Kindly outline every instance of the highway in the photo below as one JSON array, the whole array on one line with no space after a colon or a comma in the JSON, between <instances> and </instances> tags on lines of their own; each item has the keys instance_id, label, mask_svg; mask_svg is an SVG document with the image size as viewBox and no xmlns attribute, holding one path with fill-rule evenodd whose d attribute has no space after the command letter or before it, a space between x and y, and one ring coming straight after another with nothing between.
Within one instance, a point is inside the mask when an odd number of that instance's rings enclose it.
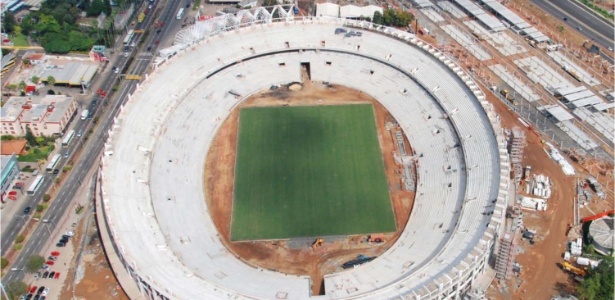
<instances>
[{"instance_id":1,"label":"highway","mask_svg":"<svg viewBox=\"0 0 615 300\"><path fill-rule=\"evenodd\" d=\"M100 120L87 141L83 139L86 135L88 126L92 125L90 120L77 120L76 131L83 129L83 137L73 141L68 149L72 154L82 149L79 157L43 217L49 221L50 227L58 223L64 214L72 212L71 201L82 183L81 181L92 167L98 163L108 132L112 125L113 119L117 114L121 105L125 103L128 97L135 89L138 81L126 80L113 95L111 90L123 74L117 74L109 71L109 76L102 81L101 87L102 91L108 91L109 103L102 104L103 101L98 101L94 108L108 106L106 110L96 110ZM154 7L154 13L149 13L143 23L137 25L135 29L151 28L156 15L160 15L157 20L166 24L159 33L153 31L142 41L144 33L135 34L133 41L139 41L137 47L131 47L128 56L118 55L116 60L110 64L128 72L125 74L136 75L143 75L149 67L158 44L153 41L163 38L170 30L172 24L176 21L175 14L182 1L169 1L166 7ZM8 270L1 281L4 286L11 282L22 280L25 275L23 271L25 263L30 256L38 254L49 241L50 236L50 229L46 226L36 226L42 224L35 224L35 230L28 238L23 248L19 253L12 266L18 271ZM22 216L13 219L10 226L15 229L2 236L2 255L10 247L19 231L29 219ZM41 201L42 196L53 182L53 175L47 173L44 184L37 191L34 196L29 196L23 207L30 206L34 207ZM151 45L151 52L139 51ZM67 158L62 158L62 165L66 162ZM145 1L143 5L147 6L150 2ZM94 98L100 100L98 94ZM119 44L118 49L124 48Z\"/></svg>"},{"instance_id":2,"label":"highway","mask_svg":"<svg viewBox=\"0 0 615 300\"><path fill-rule=\"evenodd\" d=\"M590 12L590 9L580 4L573 0L532 0L532 3L540 8L547 13L566 23L574 30L579 32L598 45L602 47L601 52L609 51L608 48L613 48L614 44L614 25L596 16ZM563 20L567 17L567 21ZM611 63L614 61L609 59Z\"/></svg>"}]
</instances>

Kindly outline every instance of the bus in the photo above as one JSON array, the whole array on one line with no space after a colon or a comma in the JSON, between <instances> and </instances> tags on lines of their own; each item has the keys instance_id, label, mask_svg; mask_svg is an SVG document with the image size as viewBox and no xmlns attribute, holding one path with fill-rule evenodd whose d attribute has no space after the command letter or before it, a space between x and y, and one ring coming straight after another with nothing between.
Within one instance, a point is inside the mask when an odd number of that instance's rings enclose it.
<instances>
[{"instance_id":1,"label":"bus","mask_svg":"<svg viewBox=\"0 0 615 300\"><path fill-rule=\"evenodd\" d=\"M132 39L134 35L134 30L129 30L123 42L124 47L125 46L129 46Z\"/></svg>"},{"instance_id":2,"label":"bus","mask_svg":"<svg viewBox=\"0 0 615 300\"><path fill-rule=\"evenodd\" d=\"M74 130L70 130L66 135L62 142L62 145L63 147L67 147L70 143L71 142L73 137L75 133L75 131Z\"/></svg>"},{"instance_id":3,"label":"bus","mask_svg":"<svg viewBox=\"0 0 615 300\"><path fill-rule=\"evenodd\" d=\"M185 9L184 8L180 8L176 16L176 19L180 20L183 17Z\"/></svg>"},{"instance_id":4,"label":"bus","mask_svg":"<svg viewBox=\"0 0 615 300\"><path fill-rule=\"evenodd\" d=\"M27 192L28 195L33 195L42 183L43 183L44 179L43 175L38 175L35 179L34 181L28 189Z\"/></svg>"},{"instance_id":5,"label":"bus","mask_svg":"<svg viewBox=\"0 0 615 300\"><path fill-rule=\"evenodd\" d=\"M50 161L46 168L46 171L49 173L53 172L54 169L57 165L61 157L60 153L53 156L53 157Z\"/></svg>"}]
</instances>

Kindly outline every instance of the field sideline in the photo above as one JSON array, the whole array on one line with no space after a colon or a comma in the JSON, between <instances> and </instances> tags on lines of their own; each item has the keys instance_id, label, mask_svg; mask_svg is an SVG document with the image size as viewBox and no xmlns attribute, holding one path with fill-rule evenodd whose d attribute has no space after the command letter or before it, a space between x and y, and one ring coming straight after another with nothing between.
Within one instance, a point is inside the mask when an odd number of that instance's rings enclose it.
<instances>
[{"instance_id":1,"label":"field sideline","mask_svg":"<svg viewBox=\"0 0 615 300\"><path fill-rule=\"evenodd\" d=\"M373 107L369 104L354 105L244 108L240 112L231 232L231 241L252 240L283 239L297 237L307 237L360 234L395 231L395 223L382 156L377 136Z\"/></svg>"}]
</instances>

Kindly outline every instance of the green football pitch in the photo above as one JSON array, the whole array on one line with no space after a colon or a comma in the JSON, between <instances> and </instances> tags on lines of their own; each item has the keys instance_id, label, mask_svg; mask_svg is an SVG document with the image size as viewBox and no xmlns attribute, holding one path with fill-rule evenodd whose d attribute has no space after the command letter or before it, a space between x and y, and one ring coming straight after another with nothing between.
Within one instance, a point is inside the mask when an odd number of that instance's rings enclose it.
<instances>
[{"instance_id":1,"label":"green football pitch","mask_svg":"<svg viewBox=\"0 0 615 300\"><path fill-rule=\"evenodd\" d=\"M373 107L368 104L355 105L245 108L240 111L238 141L231 232L231 241L283 239L298 237L308 237L361 234L395 231L395 222L381 153L377 136Z\"/></svg>"}]
</instances>

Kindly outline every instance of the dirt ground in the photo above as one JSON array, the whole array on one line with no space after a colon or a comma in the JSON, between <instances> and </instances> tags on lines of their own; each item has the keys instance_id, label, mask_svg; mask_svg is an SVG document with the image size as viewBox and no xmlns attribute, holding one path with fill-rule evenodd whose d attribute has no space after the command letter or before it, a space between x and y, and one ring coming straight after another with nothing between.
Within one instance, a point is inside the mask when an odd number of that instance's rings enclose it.
<instances>
[{"instance_id":1,"label":"dirt ground","mask_svg":"<svg viewBox=\"0 0 615 300\"><path fill-rule=\"evenodd\" d=\"M548 211L542 212L524 210L523 226L538 230L535 244L531 245L525 240L520 241L517 248L520 252L516 257L516 261L523 267L520 277L514 277L507 281L504 288L495 282L488 291L487 296L491 299L549 299L555 295L574 292L574 283L569 274L564 272L558 265L562 260L563 254L567 249L567 233L569 226L573 221L573 200L575 193L576 176L564 176L559 165L546 154L540 138L534 131L525 130L527 146L524 151L524 165L532 166L532 173L548 175L553 181L553 193L548 202ZM516 127L524 128L517 118L516 114L492 95L488 93L488 100L492 103L500 115L502 125L506 128ZM613 198L605 200L595 200L594 205L599 206L612 207ZM581 217L591 215L582 211ZM583 172L577 164L577 172ZM586 174L581 173L580 177L585 178Z\"/></svg>"},{"instance_id":2,"label":"dirt ground","mask_svg":"<svg viewBox=\"0 0 615 300\"><path fill-rule=\"evenodd\" d=\"M301 84L295 83L288 88L282 87L276 90L269 90L248 99L232 112L222 125L209 151L205 168L207 204L224 244L239 257L248 264L285 273L307 275L311 276L313 284L312 294L324 294L323 275L341 270L340 264L359 255L376 256L382 253L394 243L407 222L414 200L414 192L401 190L401 178L396 173L400 167L394 162L393 153L396 149L393 132L385 129L385 123L395 121L388 112L376 100L361 92L340 86L325 86L307 81ZM367 236L353 236L340 240L325 239L324 245L316 249L312 249L311 244L314 240L302 241L299 248L294 241L229 242L230 223L232 207L234 174L234 166L237 146L236 142L239 108L255 106L293 106L347 104L352 103L371 103L374 107L379 141L382 150L392 203L396 217L397 232L384 235L386 243L376 244L366 243Z\"/></svg>"},{"instance_id":3,"label":"dirt ground","mask_svg":"<svg viewBox=\"0 0 615 300\"><path fill-rule=\"evenodd\" d=\"M75 260L71 261L70 270L66 274L65 281L59 299L99 299L104 300L108 299L121 300L127 300L129 299L120 286L104 254L103 249L96 227L96 222L92 221L86 231L89 236L89 241L83 250L82 257L82 262L80 267L76 266ZM80 241L84 233L78 230L74 238L75 241ZM75 272L80 279L76 285L72 285L75 279ZM73 257L76 257L79 250L76 246ZM76 273L75 268L79 268Z\"/></svg>"}]
</instances>

